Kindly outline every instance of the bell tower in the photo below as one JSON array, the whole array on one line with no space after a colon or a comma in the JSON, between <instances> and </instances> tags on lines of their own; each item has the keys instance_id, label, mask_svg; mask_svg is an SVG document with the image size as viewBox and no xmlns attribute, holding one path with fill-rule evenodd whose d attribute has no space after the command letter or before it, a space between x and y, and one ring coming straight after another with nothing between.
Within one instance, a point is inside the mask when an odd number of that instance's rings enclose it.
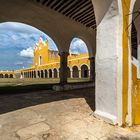
<instances>
[{"instance_id":1,"label":"bell tower","mask_svg":"<svg viewBox=\"0 0 140 140\"><path fill-rule=\"evenodd\" d=\"M36 66L43 65L48 63L48 41L47 39L45 43L42 39L41 37L38 43L36 43L36 45L34 47L34 64L32 65Z\"/></svg>"}]
</instances>

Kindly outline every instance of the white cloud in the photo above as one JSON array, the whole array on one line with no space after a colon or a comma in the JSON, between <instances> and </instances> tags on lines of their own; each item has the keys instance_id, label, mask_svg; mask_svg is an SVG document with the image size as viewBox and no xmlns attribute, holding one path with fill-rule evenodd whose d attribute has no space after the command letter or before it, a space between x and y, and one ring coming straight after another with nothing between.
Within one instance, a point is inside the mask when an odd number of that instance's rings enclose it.
<instances>
[{"instance_id":1,"label":"white cloud","mask_svg":"<svg viewBox=\"0 0 140 140\"><path fill-rule=\"evenodd\" d=\"M28 48L23 50L19 53L20 56L29 58L33 58L34 56L33 48L31 47Z\"/></svg>"},{"instance_id":2,"label":"white cloud","mask_svg":"<svg viewBox=\"0 0 140 140\"><path fill-rule=\"evenodd\" d=\"M15 65L23 65L23 62L16 62Z\"/></svg>"},{"instance_id":3,"label":"white cloud","mask_svg":"<svg viewBox=\"0 0 140 140\"><path fill-rule=\"evenodd\" d=\"M76 38L74 38L71 43L70 46L70 52L76 54L80 54L89 52L88 51L87 47L85 43L85 42L80 39Z\"/></svg>"}]
</instances>

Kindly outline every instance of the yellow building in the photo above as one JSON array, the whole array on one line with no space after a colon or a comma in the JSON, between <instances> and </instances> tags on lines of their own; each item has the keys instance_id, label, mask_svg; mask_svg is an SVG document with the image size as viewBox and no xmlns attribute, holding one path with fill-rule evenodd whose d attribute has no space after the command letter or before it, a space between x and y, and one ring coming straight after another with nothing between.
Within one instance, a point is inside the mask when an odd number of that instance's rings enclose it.
<instances>
[{"instance_id":1,"label":"yellow building","mask_svg":"<svg viewBox=\"0 0 140 140\"><path fill-rule=\"evenodd\" d=\"M20 78L59 78L60 60L59 53L58 51L50 50L49 51L48 45L48 41L45 42L40 38L39 42L35 44L34 49L34 58L33 63L31 67L19 70L13 71L15 72L10 72L2 71L0 77L3 78L15 77ZM68 70L67 68L69 78L86 78L90 76L90 63L88 53L84 53L86 54L79 54L81 55L74 54L70 54L68 57ZM5 76L6 73L6 75L13 74L10 76Z\"/></svg>"},{"instance_id":2,"label":"yellow building","mask_svg":"<svg viewBox=\"0 0 140 140\"><path fill-rule=\"evenodd\" d=\"M34 46L34 61L32 66L28 68L17 71L15 72L18 73L20 72L24 78L59 78L59 73L60 63L59 52L57 51L49 50L48 45L48 41L44 42L41 38L38 43ZM88 54L87 53L85 54L78 55L74 54L70 54L68 57L68 70L67 68L68 73L68 77L73 78L89 77L90 69L90 63L88 58L89 58Z\"/></svg>"}]
</instances>

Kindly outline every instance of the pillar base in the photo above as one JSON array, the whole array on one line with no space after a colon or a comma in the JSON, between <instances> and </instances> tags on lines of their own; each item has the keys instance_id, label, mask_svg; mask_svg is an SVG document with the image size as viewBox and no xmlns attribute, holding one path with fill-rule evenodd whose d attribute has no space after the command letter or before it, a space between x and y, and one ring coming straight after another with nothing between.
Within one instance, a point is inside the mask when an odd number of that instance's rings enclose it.
<instances>
[{"instance_id":1,"label":"pillar base","mask_svg":"<svg viewBox=\"0 0 140 140\"><path fill-rule=\"evenodd\" d=\"M94 112L94 116L97 118L102 119L106 122L114 125L118 124L117 119L117 117L112 115L108 113L97 110Z\"/></svg>"},{"instance_id":2,"label":"pillar base","mask_svg":"<svg viewBox=\"0 0 140 140\"><path fill-rule=\"evenodd\" d=\"M55 85L53 86L53 90L58 91L64 91L76 89L88 88L95 87L95 84L90 82L91 83L84 83L78 84L80 83L76 84L77 83L71 84L59 85Z\"/></svg>"}]
</instances>

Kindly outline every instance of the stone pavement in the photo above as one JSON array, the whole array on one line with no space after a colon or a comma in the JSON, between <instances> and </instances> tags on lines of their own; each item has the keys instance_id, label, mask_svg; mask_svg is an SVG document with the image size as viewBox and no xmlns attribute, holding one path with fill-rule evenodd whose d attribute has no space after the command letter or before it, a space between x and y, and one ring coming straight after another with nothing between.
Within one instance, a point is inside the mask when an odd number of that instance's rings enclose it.
<instances>
[{"instance_id":1,"label":"stone pavement","mask_svg":"<svg viewBox=\"0 0 140 140\"><path fill-rule=\"evenodd\" d=\"M94 94L93 89L89 88L89 89L76 90L64 92L44 91L23 94L3 95L0 96L0 140L140 140L140 127L128 128L122 128L108 124L103 121L98 119L93 116L94 106Z\"/></svg>"}]
</instances>

